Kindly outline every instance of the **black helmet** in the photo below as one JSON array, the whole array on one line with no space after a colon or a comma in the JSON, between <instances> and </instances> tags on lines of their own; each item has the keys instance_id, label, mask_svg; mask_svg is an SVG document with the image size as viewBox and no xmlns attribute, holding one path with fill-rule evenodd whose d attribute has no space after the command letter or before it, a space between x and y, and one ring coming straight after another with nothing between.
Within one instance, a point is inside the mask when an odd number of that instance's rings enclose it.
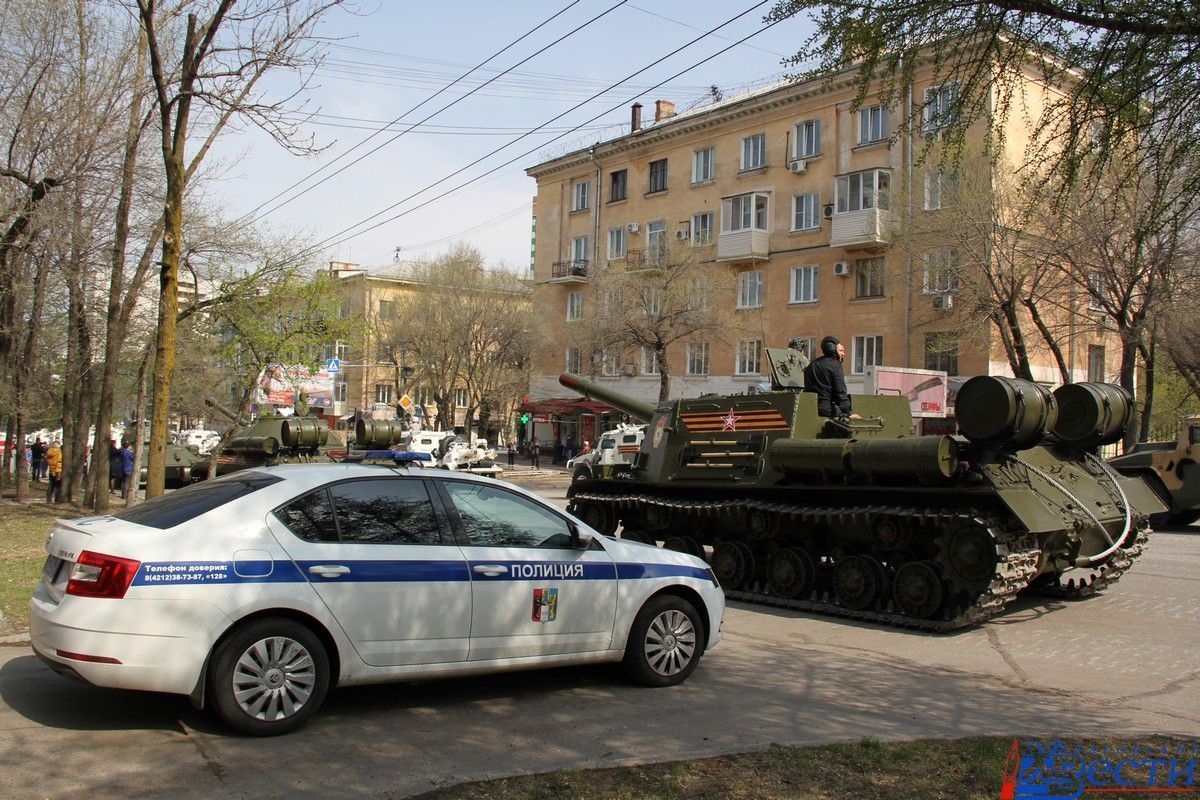
<instances>
[{"instance_id":1,"label":"black helmet","mask_svg":"<svg viewBox=\"0 0 1200 800\"><path fill-rule=\"evenodd\" d=\"M788 343L788 347L792 349L806 349L807 340L802 337L793 337Z\"/></svg>"},{"instance_id":2,"label":"black helmet","mask_svg":"<svg viewBox=\"0 0 1200 800\"><path fill-rule=\"evenodd\" d=\"M839 339L833 336L827 336L822 339L820 346L823 356L834 357L837 355L837 348L840 343Z\"/></svg>"}]
</instances>

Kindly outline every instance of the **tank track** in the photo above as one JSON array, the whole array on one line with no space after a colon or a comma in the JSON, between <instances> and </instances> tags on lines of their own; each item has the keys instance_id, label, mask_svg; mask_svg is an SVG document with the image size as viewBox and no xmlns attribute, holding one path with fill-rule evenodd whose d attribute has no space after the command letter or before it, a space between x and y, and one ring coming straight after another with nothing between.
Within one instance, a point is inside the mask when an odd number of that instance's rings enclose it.
<instances>
[{"instance_id":1,"label":"tank track","mask_svg":"<svg viewBox=\"0 0 1200 800\"><path fill-rule=\"evenodd\" d=\"M965 607L960 607L945 619L921 619L885 610L854 610L839 605L827 595L814 591L810 597L790 599L771 594L765 583L756 583L748 590L724 590L728 599L811 612L930 632L944 632L981 623L996 614L1026 588L1037 574L1041 553L1036 539L1030 535L1004 529L995 518L977 510L951 511L893 506L872 506L850 509L831 507L803 507L790 504L755 501L682 501L669 498L578 492L571 498L576 501L597 501L627 508L655 505L686 513L735 515L751 509L787 515L796 521L831 524L841 520L852 521L879 514L908 517L921 523L946 524L956 521L972 521L987 530L996 546L998 558L989 584Z\"/></svg>"},{"instance_id":2,"label":"tank track","mask_svg":"<svg viewBox=\"0 0 1200 800\"><path fill-rule=\"evenodd\" d=\"M1143 554L1148 545L1150 529L1147 522L1143 522L1136 532L1135 539L1131 546L1119 549L1109 561L1099 567L1073 570L1053 577L1045 582L1035 581L1029 592L1037 595L1072 600L1085 598L1099 592L1117 582L1134 561Z\"/></svg>"}]
</instances>

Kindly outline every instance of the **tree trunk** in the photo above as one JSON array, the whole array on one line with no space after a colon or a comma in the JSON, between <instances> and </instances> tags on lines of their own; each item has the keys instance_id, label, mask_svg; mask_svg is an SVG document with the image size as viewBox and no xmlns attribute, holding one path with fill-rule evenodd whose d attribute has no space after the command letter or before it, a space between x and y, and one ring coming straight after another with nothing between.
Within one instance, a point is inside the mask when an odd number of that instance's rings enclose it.
<instances>
[{"instance_id":1,"label":"tree trunk","mask_svg":"<svg viewBox=\"0 0 1200 800\"><path fill-rule=\"evenodd\" d=\"M138 379L138 387L133 418L135 433L133 444L134 457L132 467L132 473L129 480L130 488L124 501L125 507L129 508L136 504L144 449L142 433L144 429L144 411L146 398L150 353L148 348L139 366ZM149 485L149 471L151 467L147 465L147 485ZM162 474L165 481L165 461Z\"/></svg>"},{"instance_id":2,"label":"tree trunk","mask_svg":"<svg viewBox=\"0 0 1200 800\"><path fill-rule=\"evenodd\" d=\"M10 472L13 467L13 454L16 447L15 431L14 427L15 421L13 414L8 414L5 418L5 434L3 454L0 458L0 498L3 498L4 487L8 480Z\"/></svg>"},{"instance_id":3,"label":"tree trunk","mask_svg":"<svg viewBox=\"0 0 1200 800\"><path fill-rule=\"evenodd\" d=\"M1121 359L1119 377L1119 384L1130 393L1136 403L1136 363L1137 349L1136 338L1131 330L1125 329L1120 331L1121 335ZM1134 416L1135 424L1131 424L1125 433L1123 441L1123 450L1128 452L1138 440L1139 432L1138 418Z\"/></svg>"},{"instance_id":4,"label":"tree trunk","mask_svg":"<svg viewBox=\"0 0 1200 800\"><path fill-rule=\"evenodd\" d=\"M1145 386L1144 393L1144 400L1141 411L1140 431L1138 438L1139 443L1148 441L1150 431L1154 397L1156 354L1156 331L1153 327L1150 332L1148 345L1143 353Z\"/></svg>"},{"instance_id":5,"label":"tree trunk","mask_svg":"<svg viewBox=\"0 0 1200 800\"><path fill-rule=\"evenodd\" d=\"M670 382L671 378L666 356L666 348L664 346L655 348L655 356L659 370L659 391L658 398L659 404L669 399L670 393Z\"/></svg>"},{"instance_id":6,"label":"tree trunk","mask_svg":"<svg viewBox=\"0 0 1200 800\"><path fill-rule=\"evenodd\" d=\"M1072 377L1060 346L1039 312L1035 303L1032 298L1023 298L1022 302L1029 312L1041 336L1051 350L1059 370L1062 383L1072 383Z\"/></svg>"},{"instance_id":7,"label":"tree trunk","mask_svg":"<svg viewBox=\"0 0 1200 800\"><path fill-rule=\"evenodd\" d=\"M25 396L32 378L33 364L36 358L37 347L45 298L45 286L48 270L45 259L39 259L35 268L34 283L32 289L28 328L22 352L22 359L17 367L13 401L13 406L17 412L17 441L23 446ZM18 502L23 501L26 484L22 479L21 470L24 460L23 456L18 463L18 469L16 485L16 498Z\"/></svg>"}]
</instances>

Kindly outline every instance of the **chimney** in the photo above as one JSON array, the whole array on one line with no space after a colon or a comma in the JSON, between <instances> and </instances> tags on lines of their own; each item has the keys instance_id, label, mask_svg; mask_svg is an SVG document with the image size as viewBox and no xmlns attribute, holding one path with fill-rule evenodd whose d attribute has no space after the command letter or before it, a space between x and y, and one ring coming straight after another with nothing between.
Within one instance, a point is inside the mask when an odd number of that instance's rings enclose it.
<instances>
[{"instance_id":1,"label":"chimney","mask_svg":"<svg viewBox=\"0 0 1200 800\"><path fill-rule=\"evenodd\" d=\"M657 100L655 104L655 122L657 123L669 118L675 116L675 102L667 100Z\"/></svg>"},{"instance_id":2,"label":"chimney","mask_svg":"<svg viewBox=\"0 0 1200 800\"><path fill-rule=\"evenodd\" d=\"M631 133L635 133L641 129L641 116L642 104L635 102L631 107Z\"/></svg>"}]
</instances>

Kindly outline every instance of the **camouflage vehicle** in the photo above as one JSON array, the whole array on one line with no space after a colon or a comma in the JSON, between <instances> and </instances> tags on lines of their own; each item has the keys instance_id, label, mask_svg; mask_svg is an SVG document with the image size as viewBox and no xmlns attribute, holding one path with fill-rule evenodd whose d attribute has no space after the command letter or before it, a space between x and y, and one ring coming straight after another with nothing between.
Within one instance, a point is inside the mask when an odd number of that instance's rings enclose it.
<instances>
[{"instance_id":1,"label":"camouflage vehicle","mask_svg":"<svg viewBox=\"0 0 1200 800\"><path fill-rule=\"evenodd\" d=\"M180 442L170 442L165 445L165 474L164 485L169 488L177 488L205 478L207 470L207 459L199 454L197 450ZM139 474L139 486L145 486L148 476L146 461L147 455L144 449ZM122 444L131 443L132 427L121 436ZM143 445L148 441L148 430L143 439Z\"/></svg>"},{"instance_id":2,"label":"camouflage vehicle","mask_svg":"<svg viewBox=\"0 0 1200 800\"><path fill-rule=\"evenodd\" d=\"M215 459L217 476L252 467L289 463L305 463L317 460L325 461L331 434L325 420L309 416L282 416L264 415L237 430L225 446L192 468L193 474L199 471L198 479L203 479L207 474L209 459ZM205 398L205 403L230 420L242 423L236 414L210 398Z\"/></svg>"},{"instance_id":3,"label":"camouflage vehicle","mask_svg":"<svg viewBox=\"0 0 1200 800\"><path fill-rule=\"evenodd\" d=\"M570 508L590 525L608 534L623 525L622 536L706 556L729 597L934 631L956 629L989 619L1026 588L1062 597L1082 597L1112 584L1144 549L1149 531L1148 516L1163 507L1143 480L1121 476L1092 452L1097 445L1120 439L1132 409L1131 398L1117 386L1092 383L1064 385L1053 394L1033 382L985 376L970 379L959 392L956 411L963 436L916 436L906 397L854 396L854 410L862 419L819 417L816 394L803 391L803 378L793 350L767 350L774 376L771 391L733 396L710 395L650 405L569 374L560 375L560 383L649 423L634 464L603 477L575 480L569 489Z\"/></svg>"},{"instance_id":4,"label":"camouflage vehicle","mask_svg":"<svg viewBox=\"0 0 1200 800\"><path fill-rule=\"evenodd\" d=\"M1177 442L1149 442L1136 444L1130 452L1110 460L1109 463L1124 475L1144 478L1169 507L1168 522L1178 525L1188 525L1200 518L1200 444L1200 414L1186 419Z\"/></svg>"}]
</instances>

